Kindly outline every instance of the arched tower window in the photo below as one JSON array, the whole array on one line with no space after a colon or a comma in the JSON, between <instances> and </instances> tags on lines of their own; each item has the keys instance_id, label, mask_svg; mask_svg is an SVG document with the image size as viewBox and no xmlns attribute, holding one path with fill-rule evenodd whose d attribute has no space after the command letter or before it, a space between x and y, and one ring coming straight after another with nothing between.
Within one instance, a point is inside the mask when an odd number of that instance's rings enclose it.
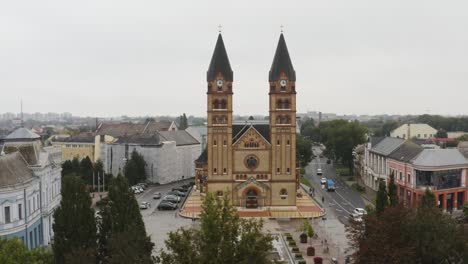
<instances>
[{"instance_id":1,"label":"arched tower window","mask_svg":"<svg viewBox=\"0 0 468 264\"><path fill-rule=\"evenodd\" d=\"M215 99L213 103L213 107L214 109L218 109L219 107L219 103L218 99Z\"/></svg>"},{"instance_id":2,"label":"arched tower window","mask_svg":"<svg viewBox=\"0 0 468 264\"><path fill-rule=\"evenodd\" d=\"M290 120L289 116L285 115L287 116L284 116L283 120L285 124L290 124Z\"/></svg>"},{"instance_id":3,"label":"arched tower window","mask_svg":"<svg viewBox=\"0 0 468 264\"><path fill-rule=\"evenodd\" d=\"M221 103L221 109L227 109L227 103L225 99L222 99L220 105Z\"/></svg>"},{"instance_id":4,"label":"arched tower window","mask_svg":"<svg viewBox=\"0 0 468 264\"><path fill-rule=\"evenodd\" d=\"M289 109L290 108L290 104L288 99L285 99L285 100L283 105L284 109Z\"/></svg>"},{"instance_id":5,"label":"arched tower window","mask_svg":"<svg viewBox=\"0 0 468 264\"><path fill-rule=\"evenodd\" d=\"M279 109L283 109L283 102L280 98L277 102L277 108Z\"/></svg>"},{"instance_id":6,"label":"arched tower window","mask_svg":"<svg viewBox=\"0 0 468 264\"><path fill-rule=\"evenodd\" d=\"M278 116L277 119L277 124L281 124L282 118L281 120L281 116Z\"/></svg>"}]
</instances>

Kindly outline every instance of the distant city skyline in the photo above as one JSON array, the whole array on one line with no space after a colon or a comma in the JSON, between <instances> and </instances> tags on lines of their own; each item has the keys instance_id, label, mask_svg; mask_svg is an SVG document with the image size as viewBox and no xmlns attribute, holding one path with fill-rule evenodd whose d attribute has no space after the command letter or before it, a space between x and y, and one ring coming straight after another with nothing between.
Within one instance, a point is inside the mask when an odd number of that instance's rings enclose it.
<instances>
[{"instance_id":1,"label":"distant city skyline","mask_svg":"<svg viewBox=\"0 0 468 264\"><path fill-rule=\"evenodd\" d=\"M414 1L397 0L385 3L370 0L321 2L317 1L299 1L287 4L277 1L239 1L223 3L211 1L142 2L124 1L90 1L68 2L53 0L46 3L32 0L27 3L12 1L3 3L0 13L0 84L2 94L1 112L19 112L20 100L24 102L23 112L68 112L78 116L146 116L187 114L197 116L206 116L206 73L215 44L220 24L234 75L234 113L239 115L268 114L268 74L282 25L290 54L297 76L297 111L303 113L313 109L350 115L413 114L467 115L466 99L468 95L468 36L466 32L468 21L466 2Z\"/></svg>"}]
</instances>

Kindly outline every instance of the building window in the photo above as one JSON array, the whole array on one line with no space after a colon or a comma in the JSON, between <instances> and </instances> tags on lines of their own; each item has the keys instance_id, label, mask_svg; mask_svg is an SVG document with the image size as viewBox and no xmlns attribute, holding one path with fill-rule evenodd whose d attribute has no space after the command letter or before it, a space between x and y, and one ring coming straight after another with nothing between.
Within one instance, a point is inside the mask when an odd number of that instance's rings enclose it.
<instances>
[{"instance_id":1,"label":"building window","mask_svg":"<svg viewBox=\"0 0 468 264\"><path fill-rule=\"evenodd\" d=\"M280 190L280 198L282 199L286 199L288 195L287 190L283 188L283 189Z\"/></svg>"},{"instance_id":2,"label":"building window","mask_svg":"<svg viewBox=\"0 0 468 264\"><path fill-rule=\"evenodd\" d=\"M31 230L29 234L30 236L30 247L31 249L34 248L33 245L33 234Z\"/></svg>"},{"instance_id":3,"label":"building window","mask_svg":"<svg viewBox=\"0 0 468 264\"><path fill-rule=\"evenodd\" d=\"M277 168L277 174L281 173L280 172L280 168Z\"/></svg>"},{"instance_id":4,"label":"building window","mask_svg":"<svg viewBox=\"0 0 468 264\"><path fill-rule=\"evenodd\" d=\"M223 170L224 175L225 174L227 173L227 169L225 167Z\"/></svg>"},{"instance_id":5,"label":"building window","mask_svg":"<svg viewBox=\"0 0 468 264\"><path fill-rule=\"evenodd\" d=\"M219 109L219 103L218 99L215 99L213 103L213 108L215 109Z\"/></svg>"},{"instance_id":6,"label":"building window","mask_svg":"<svg viewBox=\"0 0 468 264\"><path fill-rule=\"evenodd\" d=\"M420 134L417 134L417 137L420 138Z\"/></svg>"},{"instance_id":7,"label":"building window","mask_svg":"<svg viewBox=\"0 0 468 264\"><path fill-rule=\"evenodd\" d=\"M217 169L215 167L213 170L214 174L218 173L217 172Z\"/></svg>"},{"instance_id":8,"label":"building window","mask_svg":"<svg viewBox=\"0 0 468 264\"><path fill-rule=\"evenodd\" d=\"M286 90L286 86L281 86L281 92L285 92Z\"/></svg>"},{"instance_id":9,"label":"building window","mask_svg":"<svg viewBox=\"0 0 468 264\"><path fill-rule=\"evenodd\" d=\"M283 107L283 102L280 98L277 102L277 107L278 109L282 109Z\"/></svg>"},{"instance_id":10,"label":"building window","mask_svg":"<svg viewBox=\"0 0 468 264\"><path fill-rule=\"evenodd\" d=\"M254 155L250 155L246 157L244 162L245 162L246 167L250 169L251 170L255 170L253 169L257 168L259 161L258 163L258 158Z\"/></svg>"},{"instance_id":11,"label":"building window","mask_svg":"<svg viewBox=\"0 0 468 264\"><path fill-rule=\"evenodd\" d=\"M277 140L277 145L280 145L280 140Z\"/></svg>"},{"instance_id":12,"label":"building window","mask_svg":"<svg viewBox=\"0 0 468 264\"><path fill-rule=\"evenodd\" d=\"M407 178L407 182L410 183L411 181L411 174L408 174Z\"/></svg>"},{"instance_id":13,"label":"building window","mask_svg":"<svg viewBox=\"0 0 468 264\"><path fill-rule=\"evenodd\" d=\"M290 172L290 168L287 168L287 172L289 175Z\"/></svg>"},{"instance_id":14,"label":"building window","mask_svg":"<svg viewBox=\"0 0 468 264\"><path fill-rule=\"evenodd\" d=\"M214 139L213 145L216 146L217 145L217 141L215 140Z\"/></svg>"},{"instance_id":15,"label":"building window","mask_svg":"<svg viewBox=\"0 0 468 264\"><path fill-rule=\"evenodd\" d=\"M11 221L10 210L10 206L5 206L4 211L5 219L5 223L10 223Z\"/></svg>"},{"instance_id":16,"label":"building window","mask_svg":"<svg viewBox=\"0 0 468 264\"><path fill-rule=\"evenodd\" d=\"M217 196L223 196L223 191L217 191Z\"/></svg>"},{"instance_id":17,"label":"building window","mask_svg":"<svg viewBox=\"0 0 468 264\"><path fill-rule=\"evenodd\" d=\"M427 138L427 134L424 134L424 138Z\"/></svg>"},{"instance_id":18,"label":"building window","mask_svg":"<svg viewBox=\"0 0 468 264\"><path fill-rule=\"evenodd\" d=\"M403 180L402 176L402 172L400 172L399 175L399 180L402 181Z\"/></svg>"},{"instance_id":19,"label":"building window","mask_svg":"<svg viewBox=\"0 0 468 264\"><path fill-rule=\"evenodd\" d=\"M286 99L284 102L283 107L284 105L284 109L289 109L290 107L289 100Z\"/></svg>"},{"instance_id":20,"label":"building window","mask_svg":"<svg viewBox=\"0 0 468 264\"><path fill-rule=\"evenodd\" d=\"M282 122L281 117L282 116L278 116L277 119L277 124L281 124L281 120Z\"/></svg>"},{"instance_id":21,"label":"building window","mask_svg":"<svg viewBox=\"0 0 468 264\"><path fill-rule=\"evenodd\" d=\"M22 218L22 204L18 204L18 214L19 220L22 220L23 216Z\"/></svg>"},{"instance_id":22,"label":"building window","mask_svg":"<svg viewBox=\"0 0 468 264\"><path fill-rule=\"evenodd\" d=\"M287 145L289 146L290 145L290 141L288 139L287 141Z\"/></svg>"},{"instance_id":23,"label":"building window","mask_svg":"<svg viewBox=\"0 0 468 264\"><path fill-rule=\"evenodd\" d=\"M225 139L223 142L224 147L225 146L227 145L227 141Z\"/></svg>"},{"instance_id":24,"label":"building window","mask_svg":"<svg viewBox=\"0 0 468 264\"><path fill-rule=\"evenodd\" d=\"M221 102L221 109L227 109L227 103L225 99L222 99Z\"/></svg>"}]
</instances>

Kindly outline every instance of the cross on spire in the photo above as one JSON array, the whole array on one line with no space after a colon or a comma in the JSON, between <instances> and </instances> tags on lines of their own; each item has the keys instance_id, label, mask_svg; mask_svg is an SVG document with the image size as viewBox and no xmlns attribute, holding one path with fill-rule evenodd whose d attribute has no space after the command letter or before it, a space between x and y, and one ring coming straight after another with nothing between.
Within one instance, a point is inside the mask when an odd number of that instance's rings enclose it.
<instances>
[{"instance_id":1,"label":"cross on spire","mask_svg":"<svg viewBox=\"0 0 468 264\"><path fill-rule=\"evenodd\" d=\"M283 29L284 27L281 23L280 27L281 33L283 33Z\"/></svg>"},{"instance_id":2,"label":"cross on spire","mask_svg":"<svg viewBox=\"0 0 468 264\"><path fill-rule=\"evenodd\" d=\"M223 32L222 31L222 25L220 24L219 23L218 28L219 33Z\"/></svg>"}]
</instances>

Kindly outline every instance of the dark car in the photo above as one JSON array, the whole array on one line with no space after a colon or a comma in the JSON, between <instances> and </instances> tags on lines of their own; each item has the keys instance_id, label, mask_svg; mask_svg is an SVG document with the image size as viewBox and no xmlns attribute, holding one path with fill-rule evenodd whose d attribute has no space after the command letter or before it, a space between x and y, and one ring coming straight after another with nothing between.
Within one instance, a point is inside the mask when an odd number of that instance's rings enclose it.
<instances>
[{"instance_id":1,"label":"dark car","mask_svg":"<svg viewBox=\"0 0 468 264\"><path fill-rule=\"evenodd\" d=\"M329 164L331 163L331 160L329 159L328 158L326 163Z\"/></svg>"},{"instance_id":2,"label":"dark car","mask_svg":"<svg viewBox=\"0 0 468 264\"><path fill-rule=\"evenodd\" d=\"M189 189L187 189L182 186L183 187L178 187L172 188L172 191L178 191L186 193L188 190Z\"/></svg>"},{"instance_id":3,"label":"dark car","mask_svg":"<svg viewBox=\"0 0 468 264\"><path fill-rule=\"evenodd\" d=\"M186 193L184 192L179 191L176 190L172 191L166 194L171 195L175 195L179 197L186 197Z\"/></svg>"},{"instance_id":4,"label":"dark car","mask_svg":"<svg viewBox=\"0 0 468 264\"><path fill-rule=\"evenodd\" d=\"M177 204L175 204L171 202L166 201L162 201L162 203L161 201L157 207L158 210L176 210L177 208Z\"/></svg>"}]
</instances>

